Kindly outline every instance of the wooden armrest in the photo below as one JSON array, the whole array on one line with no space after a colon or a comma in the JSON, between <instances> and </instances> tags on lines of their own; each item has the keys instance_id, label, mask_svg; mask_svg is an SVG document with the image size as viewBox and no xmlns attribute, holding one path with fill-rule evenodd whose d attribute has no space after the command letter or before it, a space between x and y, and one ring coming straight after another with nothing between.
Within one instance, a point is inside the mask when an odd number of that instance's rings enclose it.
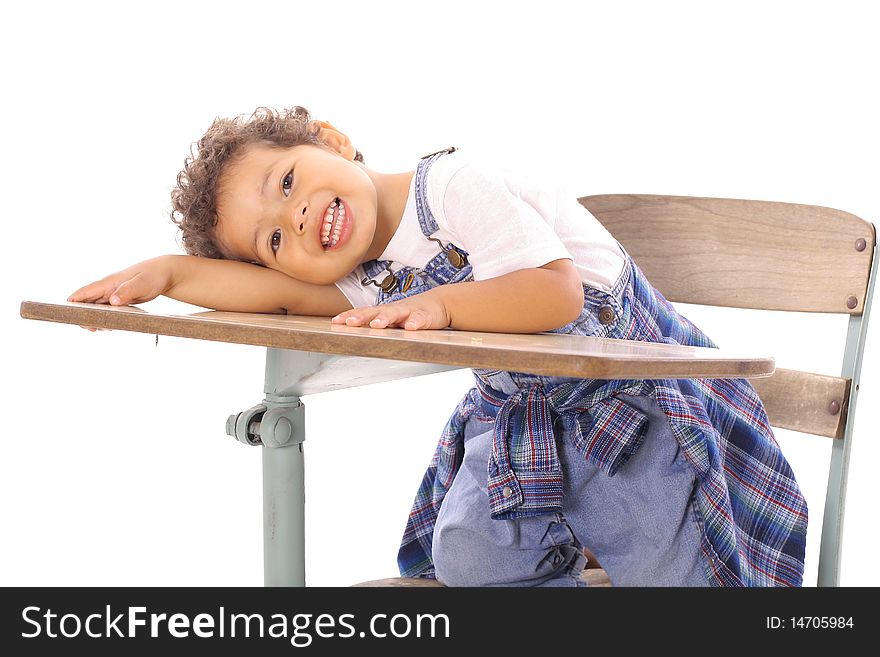
<instances>
[{"instance_id":1,"label":"wooden armrest","mask_svg":"<svg viewBox=\"0 0 880 657\"><path fill-rule=\"evenodd\" d=\"M430 363L446 366L507 370L541 375L609 379L709 378L745 378L770 376L775 368L773 357L736 354L716 349L555 334L505 334L448 330L426 331L406 331L402 329L377 329L331 325L329 318L209 311L183 315L149 313L139 308L80 303L47 303L23 301L20 312L23 318L103 328L330 354Z\"/></svg>"}]
</instances>

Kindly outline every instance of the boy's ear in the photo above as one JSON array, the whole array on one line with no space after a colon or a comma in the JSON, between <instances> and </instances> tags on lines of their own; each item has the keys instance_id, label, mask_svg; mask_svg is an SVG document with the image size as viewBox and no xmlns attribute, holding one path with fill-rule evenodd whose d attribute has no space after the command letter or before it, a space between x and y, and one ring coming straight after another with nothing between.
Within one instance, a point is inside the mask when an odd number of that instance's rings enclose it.
<instances>
[{"instance_id":1,"label":"boy's ear","mask_svg":"<svg viewBox=\"0 0 880 657\"><path fill-rule=\"evenodd\" d=\"M319 140L331 149L349 160L354 160L357 152L347 135L338 130L331 124L325 121L314 120L310 122L310 127Z\"/></svg>"}]
</instances>

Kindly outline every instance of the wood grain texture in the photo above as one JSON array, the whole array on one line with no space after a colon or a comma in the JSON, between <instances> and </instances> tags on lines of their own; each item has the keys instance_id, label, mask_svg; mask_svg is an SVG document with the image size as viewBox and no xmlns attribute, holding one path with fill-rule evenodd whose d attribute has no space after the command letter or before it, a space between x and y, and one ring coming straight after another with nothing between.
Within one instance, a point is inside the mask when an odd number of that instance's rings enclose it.
<instances>
[{"instance_id":1,"label":"wood grain texture","mask_svg":"<svg viewBox=\"0 0 880 657\"><path fill-rule=\"evenodd\" d=\"M863 310L875 239L874 225L840 209L776 202L652 195L596 195L578 199L626 249L658 290L670 301L741 308L858 314Z\"/></svg>"},{"instance_id":2,"label":"wood grain texture","mask_svg":"<svg viewBox=\"0 0 880 657\"><path fill-rule=\"evenodd\" d=\"M390 577L361 582L351 585L353 587L404 587L429 588L444 588L446 587L435 579L425 578L401 577Z\"/></svg>"},{"instance_id":3,"label":"wood grain texture","mask_svg":"<svg viewBox=\"0 0 880 657\"><path fill-rule=\"evenodd\" d=\"M842 438L846 422L850 380L843 378L823 375L782 368L778 368L772 377L751 381L764 405L772 426L832 438Z\"/></svg>"},{"instance_id":4,"label":"wood grain texture","mask_svg":"<svg viewBox=\"0 0 880 657\"><path fill-rule=\"evenodd\" d=\"M483 333L451 330L429 331L407 331L400 329L375 329L332 325L328 318L237 313L209 311L187 315L166 315L150 313L139 308L68 302L56 304L24 301L20 311L23 318L95 327L314 352L441 364L472 368L498 369L544 375L608 379L703 378L747 378L767 376L775 370L773 357L728 352L723 350L569 335Z\"/></svg>"}]
</instances>

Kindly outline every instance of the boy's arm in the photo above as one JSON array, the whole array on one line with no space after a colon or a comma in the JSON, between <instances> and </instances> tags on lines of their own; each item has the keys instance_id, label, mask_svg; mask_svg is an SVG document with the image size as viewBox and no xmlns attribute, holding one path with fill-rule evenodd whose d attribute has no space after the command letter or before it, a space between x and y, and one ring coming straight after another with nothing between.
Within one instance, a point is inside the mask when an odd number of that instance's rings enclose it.
<instances>
[{"instance_id":1,"label":"boy's arm","mask_svg":"<svg viewBox=\"0 0 880 657\"><path fill-rule=\"evenodd\" d=\"M465 330L494 332L531 333L556 329L575 320L583 309L583 285L571 260L560 259L537 268L519 270L488 280L443 285L401 301L380 306L354 309L333 317L333 323L380 328L395 326L411 329L434 329L450 327Z\"/></svg>"},{"instance_id":2,"label":"boy's arm","mask_svg":"<svg viewBox=\"0 0 880 657\"><path fill-rule=\"evenodd\" d=\"M191 304L213 309L242 312L280 313L331 316L352 307L335 285L315 285L295 280L280 272L248 263L183 255L170 255L150 259L80 288L69 297L69 301L104 303L123 305L147 302L161 295Z\"/></svg>"}]
</instances>

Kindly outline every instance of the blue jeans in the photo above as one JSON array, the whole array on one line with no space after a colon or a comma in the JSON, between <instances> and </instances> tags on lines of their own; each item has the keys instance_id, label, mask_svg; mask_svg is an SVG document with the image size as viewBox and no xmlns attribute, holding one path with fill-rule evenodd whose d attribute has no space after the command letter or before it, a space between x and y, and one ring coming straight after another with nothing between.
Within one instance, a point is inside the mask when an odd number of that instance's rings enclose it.
<instances>
[{"instance_id":1,"label":"blue jeans","mask_svg":"<svg viewBox=\"0 0 880 657\"><path fill-rule=\"evenodd\" d=\"M510 520L493 520L490 516L487 491L487 467L492 441L493 424L471 416L465 430L465 453L463 462L441 506L434 531L432 549L437 579L449 586L585 586L579 577L585 563L581 550L585 545L593 552L615 586L710 586L701 543L701 529L692 505L696 479L693 471L683 458L665 416L651 397L626 397L627 401L647 415L650 421L641 446L611 478L584 459L565 434L556 438L564 479L563 512Z\"/></svg>"}]
</instances>

